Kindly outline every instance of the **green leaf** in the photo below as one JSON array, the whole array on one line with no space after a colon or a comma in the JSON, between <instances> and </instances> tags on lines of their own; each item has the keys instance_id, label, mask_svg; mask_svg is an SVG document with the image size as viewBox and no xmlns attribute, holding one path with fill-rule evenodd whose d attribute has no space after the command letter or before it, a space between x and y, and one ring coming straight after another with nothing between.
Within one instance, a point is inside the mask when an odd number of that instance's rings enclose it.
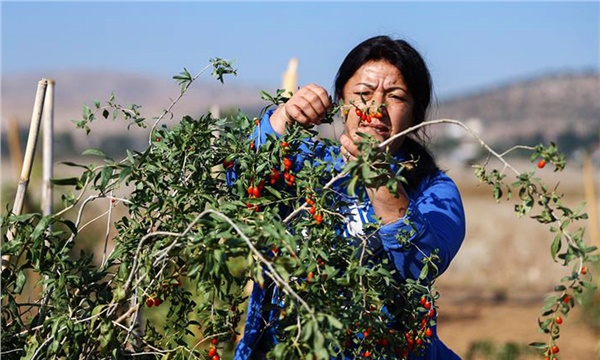
<instances>
[{"instance_id":1,"label":"green leaf","mask_svg":"<svg viewBox=\"0 0 600 360\"><path fill-rule=\"evenodd\" d=\"M22 271L18 271L15 286L14 292L18 294L20 294L21 293L26 282L27 278L24 271L20 270Z\"/></svg>"},{"instance_id":2,"label":"green leaf","mask_svg":"<svg viewBox=\"0 0 600 360\"><path fill-rule=\"evenodd\" d=\"M79 178L75 177L71 177L69 178L64 178L58 179L56 178L50 179L51 184L59 186L75 186L78 184Z\"/></svg>"},{"instance_id":3,"label":"green leaf","mask_svg":"<svg viewBox=\"0 0 600 360\"><path fill-rule=\"evenodd\" d=\"M347 189L349 195L352 196L356 196L356 193L355 188L358 180L358 176L353 176L352 179L351 179Z\"/></svg>"},{"instance_id":4,"label":"green leaf","mask_svg":"<svg viewBox=\"0 0 600 360\"><path fill-rule=\"evenodd\" d=\"M560 233L556 235L552 243L551 248L551 254L552 258L556 261L556 256L561 247L562 241L561 242L562 236Z\"/></svg>"},{"instance_id":5,"label":"green leaf","mask_svg":"<svg viewBox=\"0 0 600 360\"><path fill-rule=\"evenodd\" d=\"M108 158L108 157L101 149L95 148L88 148L82 152L82 155L87 155L98 156L104 158Z\"/></svg>"},{"instance_id":6,"label":"green leaf","mask_svg":"<svg viewBox=\"0 0 600 360\"><path fill-rule=\"evenodd\" d=\"M544 350L545 350L549 347L548 346L546 343L540 342L533 342L528 345L537 349Z\"/></svg>"}]
</instances>

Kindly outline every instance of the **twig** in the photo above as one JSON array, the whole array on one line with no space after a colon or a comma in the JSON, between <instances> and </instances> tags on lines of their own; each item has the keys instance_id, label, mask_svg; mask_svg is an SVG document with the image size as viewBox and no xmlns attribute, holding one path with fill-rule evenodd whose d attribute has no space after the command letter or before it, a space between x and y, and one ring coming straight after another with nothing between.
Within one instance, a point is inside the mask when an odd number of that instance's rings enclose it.
<instances>
[{"instance_id":1,"label":"twig","mask_svg":"<svg viewBox=\"0 0 600 360\"><path fill-rule=\"evenodd\" d=\"M211 64L206 66L188 82L186 87L180 91L180 93L176 99L174 99L167 109L165 109L161 115L156 119L152 126L150 130L149 137L149 145L152 145L152 135L158 124L167 114L171 112L171 110L176 104L183 96L191 84L203 73L213 65Z\"/></svg>"}]
</instances>

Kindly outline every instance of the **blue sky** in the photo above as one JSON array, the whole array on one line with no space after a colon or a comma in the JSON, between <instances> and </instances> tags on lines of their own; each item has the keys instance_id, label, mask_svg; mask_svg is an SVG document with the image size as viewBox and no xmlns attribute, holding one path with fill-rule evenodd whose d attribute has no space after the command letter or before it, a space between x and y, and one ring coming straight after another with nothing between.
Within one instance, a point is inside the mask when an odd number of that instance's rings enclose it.
<instances>
[{"instance_id":1,"label":"blue sky","mask_svg":"<svg viewBox=\"0 0 600 360\"><path fill-rule=\"evenodd\" d=\"M532 2L449 2L340 2L208 2L204 1L170 2L101 2L1 1L1 63L3 76L31 71L60 70L79 68L137 72L169 78L185 67L192 72L199 70L213 57L232 59L239 75L231 81L269 86L278 85L291 56L299 59L299 84L318 83L330 89L338 65L352 47L367 37L384 34L407 39L423 54L432 72L436 95L441 99L520 78L560 71L600 68L600 1Z\"/></svg>"}]
</instances>

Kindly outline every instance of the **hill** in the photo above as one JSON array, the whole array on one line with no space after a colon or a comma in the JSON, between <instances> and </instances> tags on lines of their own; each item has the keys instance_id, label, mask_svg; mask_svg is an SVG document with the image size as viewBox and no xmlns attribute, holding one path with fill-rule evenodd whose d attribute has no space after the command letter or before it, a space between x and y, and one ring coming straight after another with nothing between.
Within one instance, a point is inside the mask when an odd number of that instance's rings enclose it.
<instances>
[{"instance_id":1,"label":"hill","mask_svg":"<svg viewBox=\"0 0 600 360\"><path fill-rule=\"evenodd\" d=\"M600 73L589 71L551 74L513 81L459 95L435 104L431 113L431 118L450 118L460 120L478 119L478 131L486 142L511 145L523 139L553 140L565 134L571 134L572 142L580 142L579 136L594 137L597 141L600 124ZM56 80L55 96L55 128L57 133L73 133L74 127L72 120L80 119L83 105L92 105L93 100L105 101L113 91L119 104L127 106L133 103L142 105L141 114L148 118L158 116L179 93L179 87L173 79L140 74L122 73L111 71L72 70L45 74L27 74L7 75L2 78L2 96L3 138L6 134L4 123L9 116L18 119L22 132L26 132L30 120L37 83L42 77ZM265 103L260 97L261 90L274 92L275 86L270 89L263 86L239 83L238 79L227 79L223 85L207 74L197 80L175 108L174 120L186 115L196 116L206 112L215 105L223 109L240 109L254 116ZM93 129L94 139L89 139L79 136L72 138L78 147L97 146L99 141L113 136L143 138L135 132L128 134L124 132L125 125L107 126L103 123ZM331 136L331 129L321 128L323 136Z\"/></svg>"},{"instance_id":2,"label":"hill","mask_svg":"<svg viewBox=\"0 0 600 360\"><path fill-rule=\"evenodd\" d=\"M480 121L484 134L484 138L492 142L504 141L511 138L540 136L547 140L554 139L567 132L572 132L582 135L595 133L597 138L600 127L600 73L590 71L552 74L514 81L461 95L441 102L432 114L434 118L450 118L460 120L476 118Z\"/></svg>"},{"instance_id":3,"label":"hill","mask_svg":"<svg viewBox=\"0 0 600 360\"><path fill-rule=\"evenodd\" d=\"M17 118L21 126L28 126L30 119L38 81L43 78L53 79L55 83L55 128L57 132L72 131L74 126L71 120L80 119L84 104L92 106L94 99L102 102L107 101L112 91L121 105L128 106L134 103L142 106L141 111L142 115L149 118L159 115L179 94L179 85L172 79L146 75L109 71L74 70L68 71L51 72L47 74L26 74L10 75L2 77L2 115L4 119L11 117ZM176 119L184 115L198 115L206 112L212 106L240 109L256 108L261 105L260 90L273 91L257 85L233 84L227 77L223 85L206 72L191 87L175 108L174 114ZM120 129L108 126L104 126L97 129L99 135L107 135L120 132Z\"/></svg>"}]
</instances>

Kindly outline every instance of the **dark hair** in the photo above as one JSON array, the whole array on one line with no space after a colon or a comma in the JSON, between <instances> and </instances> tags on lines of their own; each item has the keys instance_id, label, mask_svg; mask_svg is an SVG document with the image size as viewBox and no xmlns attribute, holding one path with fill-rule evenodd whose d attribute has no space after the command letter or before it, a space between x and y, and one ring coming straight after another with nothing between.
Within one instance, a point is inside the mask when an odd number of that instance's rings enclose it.
<instances>
[{"instance_id":1,"label":"dark hair","mask_svg":"<svg viewBox=\"0 0 600 360\"><path fill-rule=\"evenodd\" d=\"M426 64L419 52L403 39L393 39L388 36L375 36L362 42L349 52L338 70L334 84L334 93L337 101L342 99L344 86L361 66L370 61L385 60L399 69L414 100L413 116L414 125L420 124L425 120L432 96L432 80ZM402 151L418 160L417 166L406 176L409 181L409 188L414 188L426 177L439 170L433 158L417 134L411 134L405 138L401 147Z\"/></svg>"}]
</instances>

